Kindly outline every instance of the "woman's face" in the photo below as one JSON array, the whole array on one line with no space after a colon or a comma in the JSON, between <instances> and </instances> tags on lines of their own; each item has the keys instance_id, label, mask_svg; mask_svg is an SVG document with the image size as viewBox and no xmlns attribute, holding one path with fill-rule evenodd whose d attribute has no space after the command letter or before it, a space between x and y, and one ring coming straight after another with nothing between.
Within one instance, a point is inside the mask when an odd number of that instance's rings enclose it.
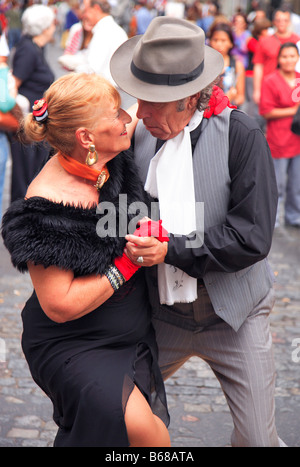
<instances>
[{"instance_id":1,"label":"woman's face","mask_svg":"<svg viewBox=\"0 0 300 467\"><path fill-rule=\"evenodd\" d=\"M281 70L287 73L294 72L295 70L296 65L299 59L299 55L297 50L293 47L287 47L282 50L278 59L278 63Z\"/></svg>"},{"instance_id":2,"label":"woman's face","mask_svg":"<svg viewBox=\"0 0 300 467\"><path fill-rule=\"evenodd\" d=\"M56 29L56 25L54 20L53 22L48 28L43 31L43 35L44 35L46 42L47 43L51 41L54 35Z\"/></svg>"},{"instance_id":3,"label":"woman's face","mask_svg":"<svg viewBox=\"0 0 300 467\"><path fill-rule=\"evenodd\" d=\"M132 119L124 110L118 107L115 103L110 100L108 100L105 107L106 109L99 119L99 124L94 129L90 131L94 137L94 144L98 153L110 159L121 152L128 149L131 145L131 141L126 130L126 125L130 123Z\"/></svg>"},{"instance_id":4,"label":"woman's face","mask_svg":"<svg viewBox=\"0 0 300 467\"><path fill-rule=\"evenodd\" d=\"M233 24L234 28L241 30L246 29L247 25L243 16L237 15L234 19Z\"/></svg>"},{"instance_id":5,"label":"woman's face","mask_svg":"<svg viewBox=\"0 0 300 467\"><path fill-rule=\"evenodd\" d=\"M224 31L215 31L212 36L210 40L210 46L222 54L223 56L228 54L233 45L228 34Z\"/></svg>"}]
</instances>

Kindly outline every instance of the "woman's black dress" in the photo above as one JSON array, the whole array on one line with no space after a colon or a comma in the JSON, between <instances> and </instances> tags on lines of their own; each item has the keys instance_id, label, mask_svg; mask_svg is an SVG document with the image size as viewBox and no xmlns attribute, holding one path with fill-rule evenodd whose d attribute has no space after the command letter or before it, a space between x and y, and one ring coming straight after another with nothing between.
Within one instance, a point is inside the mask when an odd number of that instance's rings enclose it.
<instances>
[{"instance_id":1,"label":"woman's black dress","mask_svg":"<svg viewBox=\"0 0 300 467\"><path fill-rule=\"evenodd\" d=\"M169 420L163 382L159 369L155 335L152 326L144 275L142 268L105 303L90 313L78 319L61 324L53 322L45 315L34 292L27 302L22 313L23 326L22 347L33 377L36 382L51 399L54 409L54 419L59 427L54 446L121 447L129 445L124 418L126 403L135 384L141 390L155 413L168 425ZM76 277L88 274L102 274L115 257L122 254L125 242L124 238L109 236L101 239L96 232L97 222L106 215L100 207L84 208L52 202L43 198L36 197L14 202L3 217L2 232L4 242L11 254L13 264L21 271L27 271L27 260L46 266L53 265L73 271ZM135 183L136 177L132 171L130 159L121 154L110 165L110 178L101 191L100 200L114 204L118 227L121 208L117 192L126 193L128 206L143 194ZM126 163L126 177L122 176L124 159Z\"/></svg>"}]
</instances>

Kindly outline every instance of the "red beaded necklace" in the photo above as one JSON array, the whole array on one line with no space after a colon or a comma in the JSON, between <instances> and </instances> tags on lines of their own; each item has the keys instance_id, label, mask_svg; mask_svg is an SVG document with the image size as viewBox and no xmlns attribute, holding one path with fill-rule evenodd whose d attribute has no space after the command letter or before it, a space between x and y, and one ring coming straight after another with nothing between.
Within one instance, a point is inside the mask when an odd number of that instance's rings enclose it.
<instances>
[{"instance_id":1,"label":"red beaded necklace","mask_svg":"<svg viewBox=\"0 0 300 467\"><path fill-rule=\"evenodd\" d=\"M96 182L95 183L95 187L99 192L102 187L109 177L109 173L105 164L101 171L96 170L90 167L83 164L72 158L67 155L58 152L57 154L58 160L61 166L69 173L76 176Z\"/></svg>"}]
</instances>

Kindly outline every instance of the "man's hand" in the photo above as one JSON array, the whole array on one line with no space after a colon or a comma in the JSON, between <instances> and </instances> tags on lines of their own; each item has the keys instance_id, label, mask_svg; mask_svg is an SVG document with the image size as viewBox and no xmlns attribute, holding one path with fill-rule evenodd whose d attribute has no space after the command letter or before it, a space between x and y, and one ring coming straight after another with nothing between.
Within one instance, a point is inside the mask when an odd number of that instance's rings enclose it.
<instances>
[{"instance_id":1,"label":"man's hand","mask_svg":"<svg viewBox=\"0 0 300 467\"><path fill-rule=\"evenodd\" d=\"M149 267L158 264L163 263L168 250L168 242L162 242L158 241L155 237L140 237L133 235L127 235L126 237L127 243L124 251L133 263L140 266L145 266ZM143 264L136 261L138 257L143 257Z\"/></svg>"}]
</instances>

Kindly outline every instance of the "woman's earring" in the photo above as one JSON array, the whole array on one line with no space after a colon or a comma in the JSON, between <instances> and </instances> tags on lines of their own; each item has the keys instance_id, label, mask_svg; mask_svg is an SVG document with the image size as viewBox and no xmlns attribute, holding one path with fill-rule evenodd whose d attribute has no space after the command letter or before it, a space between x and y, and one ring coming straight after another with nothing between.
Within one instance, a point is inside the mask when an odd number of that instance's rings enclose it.
<instances>
[{"instance_id":1,"label":"woman's earring","mask_svg":"<svg viewBox=\"0 0 300 467\"><path fill-rule=\"evenodd\" d=\"M98 161L98 155L95 149L95 145L93 144L92 143L89 147L89 151L87 155L86 162L86 163L88 166L92 166L94 164Z\"/></svg>"}]
</instances>

